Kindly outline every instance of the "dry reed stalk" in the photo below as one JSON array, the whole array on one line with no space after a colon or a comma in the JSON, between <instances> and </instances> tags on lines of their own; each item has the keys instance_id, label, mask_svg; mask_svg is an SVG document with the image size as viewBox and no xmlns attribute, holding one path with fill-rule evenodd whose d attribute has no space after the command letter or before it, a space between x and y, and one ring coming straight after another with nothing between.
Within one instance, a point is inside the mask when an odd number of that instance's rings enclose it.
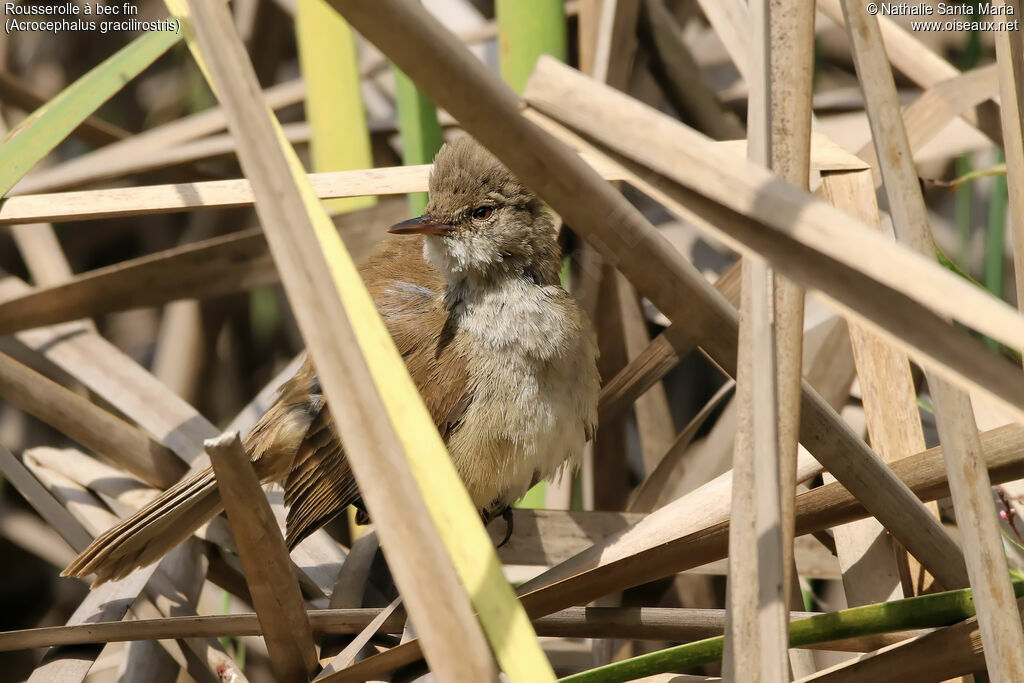
<instances>
[{"instance_id":1,"label":"dry reed stalk","mask_svg":"<svg viewBox=\"0 0 1024 683\"><path fill-rule=\"evenodd\" d=\"M695 489L702 484L728 471L732 461L734 440L736 428L736 408L733 402L729 401L707 435L694 443L686 450L681 469L669 481L658 497L654 509L661 507ZM814 461L805 451L805 459L809 462ZM711 606L704 603L693 606Z\"/></svg>"},{"instance_id":2,"label":"dry reed stalk","mask_svg":"<svg viewBox=\"0 0 1024 683\"><path fill-rule=\"evenodd\" d=\"M593 322L599 346L598 370L602 377L616 374L629 360L627 318L643 318L638 298L630 285L592 245L583 242L575 259L577 268L572 272L573 289L579 298L581 307ZM583 476L585 508L614 510L621 508L628 496L627 419L622 417L599 422L597 434L584 453L584 472L604 473L602 476ZM635 0L604 0L601 5L594 45L593 75L614 88L624 90L628 87L631 68L637 47L635 32L639 3ZM648 403L634 405L636 418L649 407ZM608 660L610 652L595 653L598 661ZM618 596L610 596L602 604L606 605L617 604Z\"/></svg>"},{"instance_id":3,"label":"dry reed stalk","mask_svg":"<svg viewBox=\"0 0 1024 683\"><path fill-rule=\"evenodd\" d=\"M636 33L641 0L604 0L601 6L591 74L597 79L623 91L628 89L638 45ZM598 312L598 319L609 327L614 326L618 351L615 366L609 370L607 362L598 361L603 377L617 374L628 361L642 351L650 341L646 329L646 320L636 292L625 277L609 268L605 269L606 287L611 301L618 304L611 312L605 305ZM673 427L664 387L652 387L632 403L641 442L642 456L646 471L652 469L672 438ZM601 459L610 459L604 450L609 444L601 444L599 433L594 453L596 470L606 471L601 464ZM600 422L602 429L614 424L613 429L625 429L625 424L613 418ZM618 458L625 453L625 432L621 431L621 444L611 444L610 450L619 450ZM621 502L629 493L621 489L614 492L614 498ZM601 503L595 494L597 507L610 507ZM611 480L624 481L613 476ZM583 249L593 249L586 244Z\"/></svg>"},{"instance_id":4,"label":"dry reed stalk","mask_svg":"<svg viewBox=\"0 0 1024 683\"><path fill-rule=\"evenodd\" d=\"M784 681L788 679L786 626L793 575L792 528L799 421L803 308L803 291L776 275L760 258L744 258L737 372L738 421L734 446L728 605L724 658L724 676L742 680ZM801 44L806 28L813 33L813 12L801 12L785 3L762 0L751 5L752 48L747 72L750 95L748 109L748 159L777 171L790 182L806 188L808 180L810 143L810 72L806 67L810 42ZM810 663L797 661L798 669L808 669Z\"/></svg>"},{"instance_id":5,"label":"dry reed stalk","mask_svg":"<svg viewBox=\"0 0 1024 683\"><path fill-rule=\"evenodd\" d=\"M498 552L504 564L551 566L590 546L594 540L608 537L642 519L643 514L605 511L582 511L531 509L514 509L513 522L516 532ZM496 524L488 528L492 538L500 542L504 535L502 527Z\"/></svg>"},{"instance_id":6,"label":"dry reed stalk","mask_svg":"<svg viewBox=\"0 0 1024 683\"><path fill-rule=\"evenodd\" d=\"M840 314L836 313L825 317L822 321L805 331L803 358L804 375L807 380L833 409L839 411L844 410L850 397L850 391L857 374L850 345L847 321Z\"/></svg>"},{"instance_id":7,"label":"dry reed stalk","mask_svg":"<svg viewBox=\"0 0 1024 683\"><path fill-rule=\"evenodd\" d=\"M0 335L143 306L154 306L180 299L205 298L274 283L278 280L262 231L256 228L188 244L78 275L63 283L33 290L20 297L7 299L0 304Z\"/></svg>"},{"instance_id":8,"label":"dry reed stalk","mask_svg":"<svg viewBox=\"0 0 1024 683\"><path fill-rule=\"evenodd\" d=\"M91 164L81 171L76 168L65 170L58 179L28 183L35 176L27 176L24 188L16 187L19 196L37 192L50 192L121 179L127 176L160 170L166 170L235 155L234 141L229 134L218 134L156 150L142 157L136 156L119 158L96 168ZM309 124L303 122L286 124L282 126L286 139L295 146L308 145L311 136ZM72 164L79 160L76 158L66 163Z\"/></svg>"},{"instance_id":9,"label":"dry reed stalk","mask_svg":"<svg viewBox=\"0 0 1024 683\"><path fill-rule=\"evenodd\" d=\"M116 522L118 517L134 511L154 498L161 491L128 474L124 470L104 463L78 449L40 446L24 450L23 456L27 462L54 471L87 491L106 506L113 514L100 505L95 506L98 518L94 515L89 518L89 529L100 532ZM216 537L207 533L207 539Z\"/></svg>"},{"instance_id":10,"label":"dry reed stalk","mask_svg":"<svg viewBox=\"0 0 1024 683\"><path fill-rule=\"evenodd\" d=\"M930 372L928 380L949 475L949 481L980 624L986 647L986 661L992 675L999 680L1018 680L1024 678L1024 635L1011 586L1003 543L991 501L991 484L984 469L978 466L983 457L969 393ZM892 74L883 47L878 23L857 0L843 0L843 8L858 74L865 100L897 239L930 257L934 252L934 243L900 111Z\"/></svg>"},{"instance_id":11,"label":"dry reed stalk","mask_svg":"<svg viewBox=\"0 0 1024 683\"><path fill-rule=\"evenodd\" d=\"M134 573L120 580L107 583L90 592L67 621L68 626L101 621L116 621L123 618L156 569L155 565L142 571ZM100 648L58 647L50 649L28 679L29 683L50 683L57 681L68 683L84 681L100 652Z\"/></svg>"},{"instance_id":12,"label":"dry reed stalk","mask_svg":"<svg viewBox=\"0 0 1024 683\"><path fill-rule=\"evenodd\" d=\"M768 120L762 123L765 149L756 150L754 142L748 139L748 156L765 165L786 181L805 191L809 188L811 146L812 100L814 72L814 7L798 0L767 0L764 28L767 32L764 55L768 60L766 92ZM801 287L781 275L772 272L773 299L770 303L770 315L774 315L777 395L779 412L777 427L782 569L782 612L803 608L803 601L793 553L794 528L794 506L800 418L804 315L804 293ZM794 650L790 655L790 669L795 676L815 671L813 658Z\"/></svg>"},{"instance_id":13,"label":"dry reed stalk","mask_svg":"<svg viewBox=\"0 0 1024 683\"><path fill-rule=\"evenodd\" d=\"M0 535L15 545L47 562L55 569L61 569L71 562L76 555L72 546L51 526L45 521L46 517L34 514L21 507L15 507L8 503L0 503ZM0 460L5 460L4 455L0 452ZM0 472L5 470L1 467Z\"/></svg>"},{"instance_id":14,"label":"dry reed stalk","mask_svg":"<svg viewBox=\"0 0 1024 683\"><path fill-rule=\"evenodd\" d=\"M735 680L762 680L780 682L788 679L788 670L785 620L788 609L786 598L784 535L780 496L789 490L788 482L781 482L779 378L782 369L777 363L777 341L770 311L775 295L771 272L762 261L749 257L744 259L738 360L736 377L739 412L734 448L732 502L729 548L728 606L724 658L725 677Z\"/></svg>"},{"instance_id":15,"label":"dry reed stalk","mask_svg":"<svg viewBox=\"0 0 1024 683\"><path fill-rule=\"evenodd\" d=\"M84 220L134 216L202 209L246 207L253 205L253 194L247 179L229 180L52 193L19 195L6 199L0 207L0 224L37 223L41 221ZM423 165L346 171L308 175L318 196L323 199L359 196L365 194L392 195L425 191L430 165ZM819 170L836 170L864 167L862 163L821 136L815 136L812 151L812 168ZM606 165L599 159L584 155L583 159L608 180L622 180L615 165ZM721 148L742 154L745 149L745 141L718 142Z\"/></svg>"},{"instance_id":16,"label":"dry reed stalk","mask_svg":"<svg viewBox=\"0 0 1024 683\"><path fill-rule=\"evenodd\" d=\"M662 522L654 521L651 516L601 542L595 543L582 552L521 585L518 591L532 616L546 615L574 604L585 604L598 597L686 569L672 563L681 558L694 559L706 555L708 559L723 558L727 555L727 522L730 502L731 476L730 471L687 496L676 500L653 515L662 517ZM413 640L350 667L348 681L358 681L380 676L422 657L419 642ZM672 552L672 538L680 538L674 529L666 529L664 525L681 523L695 531L695 537L689 538L687 548L667 562L661 551ZM798 478L808 478L820 471L820 467L809 455L798 464ZM649 542L656 549L651 555L643 556ZM701 558L694 564L702 564Z\"/></svg>"},{"instance_id":17,"label":"dry reed stalk","mask_svg":"<svg viewBox=\"0 0 1024 683\"><path fill-rule=\"evenodd\" d=\"M9 197L0 207L0 225L43 221L84 220L176 212L197 209L252 207L254 199L249 181L245 179L78 191ZM314 190L321 199L352 197L370 194L391 195L425 191L431 165L419 165L314 174L308 175Z\"/></svg>"},{"instance_id":18,"label":"dry reed stalk","mask_svg":"<svg viewBox=\"0 0 1024 683\"><path fill-rule=\"evenodd\" d=\"M74 274L65 256L52 224L48 223L14 224L10 229L16 245L29 273L37 286L53 285L70 279ZM0 115L0 134L5 135L9 132L9 126L1 113ZM93 328L92 322L85 322L88 327Z\"/></svg>"},{"instance_id":19,"label":"dry reed stalk","mask_svg":"<svg viewBox=\"0 0 1024 683\"><path fill-rule=\"evenodd\" d=\"M330 605L331 609L358 608L366 602L368 597L383 602L385 597L372 582L373 565L379 554L380 545L376 530L366 530L353 541L337 576L334 591L332 592Z\"/></svg>"},{"instance_id":20,"label":"dry reed stalk","mask_svg":"<svg viewBox=\"0 0 1024 683\"><path fill-rule=\"evenodd\" d=\"M82 191L48 194L15 196L6 200L0 210L0 222L19 223L44 220L93 219L164 213L206 208L232 208L254 205L254 196L248 179L233 180ZM375 192L379 194L403 194L425 186L429 168L425 166L312 174L310 180L320 198L356 196Z\"/></svg>"},{"instance_id":21,"label":"dry reed stalk","mask_svg":"<svg viewBox=\"0 0 1024 683\"><path fill-rule=\"evenodd\" d=\"M371 573L380 548L376 532L370 531L355 538L337 576L329 605L330 609L350 609L359 608L366 604L383 604L385 599L372 580ZM350 640L324 632L320 641L320 657L322 661L341 652ZM402 630L408 619L404 611L393 616L395 630ZM359 626L361 631L366 626Z\"/></svg>"},{"instance_id":22,"label":"dry reed stalk","mask_svg":"<svg viewBox=\"0 0 1024 683\"><path fill-rule=\"evenodd\" d=\"M824 545L822 539L828 538L821 533L796 537L794 545L795 566L801 578L808 579L823 579L831 581L841 580L841 572L835 556L832 550ZM684 574L703 576L723 576L727 575L728 561L727 557L686 570Z\"/></svg>"},{"instance_id":23,"label":"dry reed stalk","mask_svg":"<svg viewBox=\"0 0 1024 683\"><path fill-rule=\"evenodd\" d=\"M262 629L275 674L281 680L307 680L318 666L311 630L299 587L291 571L286 545L236 431L206 442L206 449L216 474L218 489L234 533L245 576Z\"/></svg>"},{"instance_id":24,"label":"dry reed stalk","mask_svg":"<svg viewBox=\"0 0 1024 683\"><path fill-rule=\"evenodd\" d=\"M290 552L301 584L309 594L320 597L331 594L338 572L338 568L345 560L345 554L325 530L319 529ZM304 358L304 352L299 354L283 367L229 423L226 431L236 431L247 433L272 404L281 385L297 371ZM284 526L287 515L281 490L274 488L266 494L280 526ZM219 528L224 520L217 518L210 526L211 531Z\"/></svg>"},{"instance_id":25,"label":"dry reed stalk","mask_svg":"<svg viewBox=\"0 0 1024 683\"><path fill-rule=\"evenodd\" d=\"M950 566L947 562L939 561L933 561L933 565L943 571L947 570ZM828 465L830 468L835 470L849 464L842 462L835 463L829 460ZM898 514L891 517L887 525L899 524L900 522L899 515ZM870 466L875 467L881 466L881 463L873 462L874 455L872 455L863 463L874 463ZM915 532L913 527L908 527L903 530L904 535L911 535ZM868 490L864 490L864 492L858 492L858 495L870 497L874 494ZM882 469L876 475L884 479L888 476ZM941 530L936 527L936 540L941 539ZM905 499L908 505L915 506L917 502ZM883 506L883 508L888 504L882 501L878 501L878 504ZM818 453L820 458L821 451L819 450L814 453ZM810 433L817 433L813 431ZM815 410L821 410L820 408ZM934 526L934 521L932 523Z\"/></svg>"},{"instance_id":26,"label":"dry reed stalk","mask_svg":"<svg viewBox=\"0 0 1024 683\"><path fill-rule=\"evenodd\" d=\"M129 643L123 655L119 670L125 680L159 681L176 679L183 672L195 678L216 675L223 678L234 677L245 681L244 675L215 639L189 639L182 643L175 641L145 641ZM133 615L138 618L158 618L184 614L195 615L194 607L187 595L197 595L205 580L205 568L199 561L202 551L195 543L187 543L174 551L166 558L177 562L165 562L162 569L168 581L153 581L147 589L148 600L137 600L132 609ZM153 585L160 585L170 590L161 590Z\"/></svg>"},{"instance_id":27,"label":"dry reed stalk","mask_svg":"<svg viewBox=\"0 0 1024 683\"><path fill-rule=\"evenodd\" d=\"M925 450L925 441L916 400L916 393L907 356L861 325L850 321L850 334L872 446L882 459L889 463L904 454ZM901 588L899 564L886 530L875 520L866 520L834 529L848 606L855 606L912 596L914 591ZM881 230L871 171L828 173L822 175L822 194L834 206Z\"/></svg>"},{"instance_id":28,"label":"dry reed stalk","mask_svg":"<svg viewBox=\"0 0 1024 683\"><path fill-rule=\"evenodd\" d=\"M34 460L55 471L100 497L115 514L96 523L95 530L100 531L115 524L118 516L123 518L132 514L154 498L159 491L124 473L83 454L67 449L59 451L41 447L29 450ZM312 595L322 595L333 579L341 562L340 551L333 554L324 552L324 548L337 548L335 543L322 538L315 544L305 542L293 551L300 581ZM196 532L197 537L229 551L236 551L237 546L224 518L217 517ZM271 492L268 496L280 526L284 525L282 495Z\"/></svg>"},{"instance_id":29,"label":"dry reed stalk","mask_svg":"<svg viewBox=\"0 0 1024 683\"><path fill-rule=\"evenodd\" d=\"M316 367L339 433L346 442L348 458L389 555L390 567L411 614L424 634L429 661L437 676L484 681L497 679L497 669L465 590L460 584L405 457L405 448L389 417L391 410L379 394L374 377L359 348L366 347L349 319L332 268L345 267L343 247L322 213L310 215L306 200L310 189L298 186L292 171L299 163L283 149L272 117L258 98L254 74L224 6L188 0L199 45L207 61L212 84L228 116L229 128L237 140L239 161L253 185L257 209L273 256ZM330 264L321 249L321 241L327 241L337 263ZM366 299L367 314L374 315L366 291L356 295ZM464 490L458 501L468 508L469 500ZM424 423L428 419L421 402L417 408ZM379 335L387 336L378 318Z\"/></svg>"},{"instance_id":30,"label":"dry reed stalk","mask_svg":"<svg viewBox=\"0 0 1024 683\"><path fill-rule=\"evenodd\" d=\"M615 375L646 342L646 320L638 294L628 280L588 242L582 240L574 268L570 273L574 293L579 293L581 306L594 323L599 347L598 370L602 377ZM613 510L622 509L629 496L629 422L626 416L600 421L594 440L584 451L583 483L584 509ZM591 76L621 91L629 89L638 47L636 30L640 7L640 0L602 0L595 41ZM671 434L672 426L663 387L653 387L632 405L645 468L657 447L651 442L650 428ZM591 644L594 663L605 663L632 651L633 643L623 643L616 652L613 642L599 641ZM621 605L624 597L620 592L600 598L596 605L608 607Z\"/></svg>"},{"instance_id":31,"label":"dry reed stalk","mask_svg":"<svg viewBox=\"0 0 1024 683\"><path fill-rule=\"evenodd\" d=\"M860 170L868 168L867 162L840 146L828 136L811 131L809 139L809 168L813 171L825 172L829 171ZM747 140L742 140L727 140L714 143L717 148L730 151L741 158L747 155ZM589 160L593 159L595 164L600 164L602 160L598 157L584 156ZM614 167L602 166L608 172L613 172Z\"/></svg>"},{"instance_id":32,"label":"dry reed stalk","mask_svg":"<svg viewBox=\"0 0 1024 683\"><path fill-rule=\"evenodd\" d=\"M40 447L24 451L23 457L34 473L53 490L72 514L86 525L92 534L97 534L118 521L116 516L111 514L91 495L85 482L124 480L124 475L75 450ZM144 597L133 602L132 611L135 618L151 618L181 616L195 616L195 603L205 580L205 566L200 561L203 550L199 543L194 540L175 549L161 561L151 581L146 584ZM185 647L173 642L138 642L129 644L123 656L122 667L125 676L145 680L162 680L177 676L182 667L194 675L208 676L209 672L222 671L225 676L242 674L213 639L190 639L185 640ZM152 496L152 490L144 487L146 500Z\"/></svg>"},{"instance_id":33,"label":"dry reed stalk","mask_svg":"<svg viewBox=\"0 0 1024 683\"><path fill-rule=\"evenodd\" d=\"M197 402L203 377L205 346L201 304L196 299L170 301L162 312L156 340L152 368L155 377L173 391L191 403Z\"/></svg>"},{"instance_id":34,"label":"dry reed stalk","mask_svg":"<svg viewBox=\"0 0 1024 683\"><path fill-rule=\"evenodd\" d=\"M100 529L109 524L112 517L92 495L66 476L60 471L52 469L34 456L45 448L27 450L23 455L26 468L31 471L32 475L63 506L65 515L69 515L86 528L91 539ZM93 659L100 653L98 649L90 653L82 652L78 655L67 657L63 663L62 649L50 650L54 658L54 666L75 678L84 677L89 670ZM134 587L126 586L126 592L119 594L126 608L140 603L131 593ZM156 668L167 667L162 675L174 675L178 668L161 655ZM107 607L97 608L94 618L102 618ZM167 558L168 565L174 563L174 558ZM141 584L136 584L140 590L145 587ZM83 454L72 452L76 455L85 458ZM112 618L121 618L120 614Z\"/></svg>"}]
</instances>

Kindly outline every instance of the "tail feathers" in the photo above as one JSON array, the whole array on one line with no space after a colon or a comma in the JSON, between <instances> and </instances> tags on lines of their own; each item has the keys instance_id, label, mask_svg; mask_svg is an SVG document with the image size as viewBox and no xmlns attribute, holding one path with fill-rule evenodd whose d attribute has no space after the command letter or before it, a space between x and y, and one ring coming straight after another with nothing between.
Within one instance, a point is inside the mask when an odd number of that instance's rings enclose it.
<instances>
[{"instance_id":1,"label":"tail feathers","mask_svg":"<svg viewBox=\"0 0 1024 683\"><path fill-rule=\"evenodd\" d=\"M213 470L209 467L170 488L142 509L98 537L62 572L62 576L79 577L95 573L94 587L107 581L123 578L137 568L152 564L189 537L200 527L221 511L222 507Z\"/></svg>"}]
</instances>

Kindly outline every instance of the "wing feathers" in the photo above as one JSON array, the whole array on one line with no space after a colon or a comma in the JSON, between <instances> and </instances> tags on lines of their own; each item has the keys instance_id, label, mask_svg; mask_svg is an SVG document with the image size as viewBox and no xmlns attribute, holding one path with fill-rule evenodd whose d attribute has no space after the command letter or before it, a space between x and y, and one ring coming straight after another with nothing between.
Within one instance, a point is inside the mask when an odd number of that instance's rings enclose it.
<instances>
[{"instance_id":1,"label":"wing feathers","mask_svg":"<svg viewBox=\"0 0 1024 683\"><path fill-rule=\"evenodd\" d=\"M465 362L444 357L463 352L441 298L445 283L437 272L422 257L422 238L388 239L360 270L387 327L442 436L446 437L456 429L472 401L472 394ZM285 482L285 502L290 506L287 521L287 542L291 548L351 504L361 505L360 495L329 412L321 409L318 401L317 412L301 445ZM448 372L438 373L440 367L448 368Z\"/></svg>"}]
</instances>

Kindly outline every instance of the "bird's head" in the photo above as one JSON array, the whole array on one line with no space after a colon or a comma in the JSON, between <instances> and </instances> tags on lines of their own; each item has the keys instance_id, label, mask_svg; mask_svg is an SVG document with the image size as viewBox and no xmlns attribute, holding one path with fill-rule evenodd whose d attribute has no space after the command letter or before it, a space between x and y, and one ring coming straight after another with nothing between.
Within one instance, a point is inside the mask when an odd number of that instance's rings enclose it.
<instances>
[{"instance_id":1,"label":"bird's head","mask_svg":"<svg viewBox=\"0 0 1024 683\"><path fill-rule=\"evenodd\" d=\"M492 281L505 277L528 277L541 284L554 284L558 282L559 259L551 215L541 201L530 192L491 154L468 136L462 136L444 145L435 158L429 181L429 203L423 215L392 226L388 231L397 234L425 234L424 256L450 281Z\"/></svg>"}]
</instances>

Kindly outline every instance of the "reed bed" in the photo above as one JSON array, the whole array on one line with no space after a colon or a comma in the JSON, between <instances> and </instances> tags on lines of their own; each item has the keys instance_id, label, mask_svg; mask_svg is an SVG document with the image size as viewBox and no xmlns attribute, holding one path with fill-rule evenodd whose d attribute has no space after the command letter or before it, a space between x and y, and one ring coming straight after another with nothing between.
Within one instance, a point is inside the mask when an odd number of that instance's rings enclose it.
<instances>
[{"instance_id":1,"label":"reed bed","mask_svg":"<svg viewBox=\"0 0 1024 683\"><path fill-rule=\"evenodd\" d=\"M1020 0L967 3L956 20L998 23L929 26L860 0L251 0L142 0L130 6L173 29L135 33L9 31L0 37L0 344L0 680L59 681L515 681L1024 681L1024 531L1024 377L1021 366L1024 314L1024 37ZM465 132L478 139L553 210L564 255L562 280L594 322L601 354L600 425L581 470L533 488L513 511L514 534L481 522L355 267L394 223L424 210L431 159L446 139ZM287 510L279 486L261 487L240 443L308 349L374 526L343 514L288 553L281 530ZM91 540L186 475L212 462L226 511L157 564L95 588L57 575Z\"/></svg>"}]
</instances>

